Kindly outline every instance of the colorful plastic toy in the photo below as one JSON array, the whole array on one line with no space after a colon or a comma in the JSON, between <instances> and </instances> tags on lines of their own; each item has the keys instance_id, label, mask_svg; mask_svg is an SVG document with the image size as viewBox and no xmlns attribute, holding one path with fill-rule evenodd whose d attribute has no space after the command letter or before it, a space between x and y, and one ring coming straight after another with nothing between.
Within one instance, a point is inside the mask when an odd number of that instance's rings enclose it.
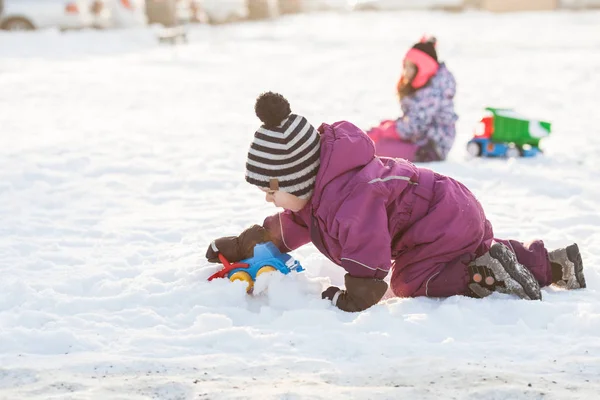
<instances>
[{"instance_id":1,"label":"colorful plastic toy","mask_svg":"<svg viewBox=\"0 0 600 400\"><path fill-rule=\"evenodd\" d=\"M258 244L254 247L254 253L253 257L236 262L231 263L221 254L217 254L224 268L209 277L208 281L218 278L227 278L232 281L240 280L248 283L247 292L251 293L253 289L254 283L257 277L263 273L277 271L287 274L293 271L300 272L305 270L297 260L293 259L290 255L282 253L279 250L271 241L266 243Z\"/></svg>"},{"instance_id":2,"label":"colorful plastic toy","mask_svg":"<svg viewBox=\"0 0 600 400\"><path fill-rule=\"evenodd\" d=\"M517 113L511 109L500 109L487 107L488 114L481 119L476 129L474 137L467 143L467 151L471 156L494 157L531 157L541 153L539 143L542 138L549 136L551 129L551 123L543 121L529 119Z\"/></svg>"}]
</instances>

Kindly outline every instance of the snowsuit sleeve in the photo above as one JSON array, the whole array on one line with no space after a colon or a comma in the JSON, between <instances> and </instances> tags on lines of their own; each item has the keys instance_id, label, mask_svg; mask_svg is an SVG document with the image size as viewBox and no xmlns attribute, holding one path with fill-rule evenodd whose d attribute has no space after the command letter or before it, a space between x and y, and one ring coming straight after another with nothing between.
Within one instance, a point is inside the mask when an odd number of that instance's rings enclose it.
<instances>
[{"instance_id":1,"label":"snowsuit sleeve","mask_svg":"<svg viewBox=\"0 0 600 400\"><path fill-rule=\"evenodd\" d=\"M358 277L383 279L388 273L391 266L391 238L388 227L387 213L384 198L375 194L369 184L357 186L336 215L336 221L338 225L338 235L341 248L341 265L351 276Z\"/></svg>"},{"instance_id":2,"label":"snowsuit sleeve","mask_svg":"<svg viewBox=\"0 0 600 400\"><path fill-rule=\"evenodd\" d=\"M283 252L288 252L296 249L310 242L310 235L308 227L300 216L296 213L287 210L268 217L263 221L263 226L268 232L272 242Z\"/></svg>"}]
</instances>

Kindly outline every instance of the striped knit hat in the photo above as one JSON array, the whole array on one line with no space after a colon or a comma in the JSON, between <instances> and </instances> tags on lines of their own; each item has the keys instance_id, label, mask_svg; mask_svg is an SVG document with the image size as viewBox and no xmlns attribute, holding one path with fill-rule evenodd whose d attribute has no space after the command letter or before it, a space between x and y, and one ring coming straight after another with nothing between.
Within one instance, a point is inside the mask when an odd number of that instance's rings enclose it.
<instances>
[{"instance_id":1,"label":"striped knit hat","mask_svg":"<svg viewBox=\"0 0 600 400\"><path fill-rule=\"evenodd\" d=\"M246 181L261 188L284 191L303 199L307 199L312 195L320 162L320 136L316 129L302 116L291 114L290 104L282 95L267 91L259 96L255 105L256 116L264 123L255 133L248 154L246 166Z\"/></svg>"}]
</instances>

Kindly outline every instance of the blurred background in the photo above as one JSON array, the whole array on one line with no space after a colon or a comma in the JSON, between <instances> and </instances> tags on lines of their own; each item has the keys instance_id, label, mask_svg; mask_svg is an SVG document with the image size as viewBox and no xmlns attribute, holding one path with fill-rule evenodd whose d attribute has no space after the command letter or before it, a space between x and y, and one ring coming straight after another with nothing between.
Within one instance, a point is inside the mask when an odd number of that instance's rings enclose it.
<instances>
[{"instance_id":1,"label":"blurred background","mask_svg":"<svg viewBox=\"0 0 600 400\"><path fill-rule=\"evenodd\" d=\"M55 28L62 30L83 29L87 28L104 29L126 28L157 24L169 27L187 24L220 24L246 20L274 18L285 14L332 10L342 11L424 9L441 10L456 12L468 9L476 9L498 12L570 9L576 10L600 8L600 0L0 0L0 26L2 30L15 31Z\"/></svg>"}]
</instances>

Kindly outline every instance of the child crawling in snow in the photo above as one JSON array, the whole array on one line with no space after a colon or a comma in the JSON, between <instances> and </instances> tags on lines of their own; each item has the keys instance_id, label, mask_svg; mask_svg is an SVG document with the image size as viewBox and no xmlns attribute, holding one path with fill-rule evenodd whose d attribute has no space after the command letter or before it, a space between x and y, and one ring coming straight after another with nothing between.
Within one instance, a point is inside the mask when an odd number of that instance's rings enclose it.
<instances>
[{"instance_id":1,"label":"child crawling in snow","mask_svg":"<svg viewBox=\"0 0 600 400\"><path fill-rule=\"evenodd\" d=\"M492 227L477 199L463 184L451 178L417 166L403 159L376 157L373 141L361 130L350 122L343 121L322 125L316 130L303 116L292 114L288 101L281 95L267 91L256 100L255 111L263 124L256 132L248 153L246 168L246 180L264 192L266 200L286 210L266 218L261 226L255 225L236 236L218 238L210 245L206 254L208 261L218 262L218 251L231 261L252 257L255 244L271 241L284 253L311 242L329 259L346 270L345 289L330 286L321 295L340 309L353 312L367 309L380 301L389 287L384 278L391 272L390 284L392 292L399 297L444 297L459 295L484 298L494 292L513 294L527 300L541 300L540 287L555 284L571 290L585 287L582 261L577 244L548 252L540 239L529 243L494 238Z\"/></svg>"},{"instance_id":2,"label":"child crawling in snow","mask_svg":"<svg viewBox=\"0 0 600 400\"><path fill-rule=\"evenodd\" d=\"M454 142L456 132L455 123L458 118L455 112L453 99L456 91L456 83L454 77L443 62L439 62L435 46L437 40L433 38L424 38L409 49L404 59L403 71L397 85L397 90L403 114L399 119L382 121L379 126L370 129L367 133L375 143L377 156L400 157L415 162L424 162L445 160Z\"/></svg>"}]
</instances>

